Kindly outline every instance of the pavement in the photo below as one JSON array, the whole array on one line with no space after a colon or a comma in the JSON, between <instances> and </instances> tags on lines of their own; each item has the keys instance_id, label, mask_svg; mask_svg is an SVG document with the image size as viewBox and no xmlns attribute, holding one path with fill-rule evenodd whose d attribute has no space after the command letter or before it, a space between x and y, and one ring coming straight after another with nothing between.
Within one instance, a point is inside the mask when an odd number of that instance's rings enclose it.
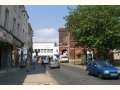
<instances>
[{"instance_id":1,"label":"pavement","mask_svg":"<svg viewBox=\"0 0 120 90\"><path fill-rule=\"evenodd\" d=\"M0 77L4 77L5 76L16 71L20 70L20 68L9 68L1 70L0 71Z\"/></svg>"},{"instance_id":2,"label":"pavement","mask_svg":"<svg viewBox=\"0 0 120 90\"><path fill-rule=\"evenodd\" d=\"M29 72L28 73L23 83L23 85L51 85L58 84L56 80L53 78L52 79L48 71L49 68L47 66L45 67L41 65L37 65L36 69L32 70Z\"/></svg>"},{"instance_id":3,"label":"pavement","mask_svg":"<svg viewBox=\"0 0 120 90\"><path fill-rule=\"evenodd\" d=\"M26 68L21 68L23 69L19 68L14 68L2 70L0 72L0 85L51 85L58 84L56 80L53 79L55 78L51 78L50 74L48 72L48 68L47 66L45 67L41 65L36 65L36 66L35 70L32 66L28 68L30 69L29 70L28 72Z\"/></svg>"}]
</instances>

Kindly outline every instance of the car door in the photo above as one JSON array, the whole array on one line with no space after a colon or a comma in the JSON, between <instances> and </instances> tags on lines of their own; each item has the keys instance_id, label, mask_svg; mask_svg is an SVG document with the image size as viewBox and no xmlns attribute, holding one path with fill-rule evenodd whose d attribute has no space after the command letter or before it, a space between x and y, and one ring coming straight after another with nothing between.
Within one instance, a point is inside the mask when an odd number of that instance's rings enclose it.
<instances>
[{"instance_id":1,"label":"car door","mask_svg":"<svg viewBox=\"0 0 120 90\"><path fill-rule=\"evenodd\" d=\"M93 63L91 62L87 64L87 69L91 74L93 71Z\"/></svg>"},{"instance_id":2,"label":"car door","mask_svg":"<svg viewBox=\"0 0 120 90\"><path fill-rule=\"evenodd\" d=\"M95 75L97 75L98 69L97 68L97 64L95 63L93 63L92 69L92 73Z\"/></svg>"}]
</instances>

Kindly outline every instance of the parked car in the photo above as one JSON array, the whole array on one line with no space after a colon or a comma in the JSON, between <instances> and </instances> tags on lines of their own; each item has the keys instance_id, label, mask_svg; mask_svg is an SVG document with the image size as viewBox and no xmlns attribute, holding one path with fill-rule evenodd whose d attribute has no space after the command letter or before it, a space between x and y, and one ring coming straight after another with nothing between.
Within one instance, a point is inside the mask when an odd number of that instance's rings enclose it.
<instances>
[{"instance_id":1,"label":"parked car","mask_svg":"<svg viewBox=\"0 0 120 90\"><path fill-rule=\"evenodd\" d=\"M110 77L119 78L120 74L120 70L114 66L109 63L107 62L109 61L103 60L94 60L96 61L92 61L87 64L87 68L86 69L88 73L88 74L93 75L95 75L101 78L109 78Z\"/></svg>"},{"instance_id":2,"label":"parked car","mask_svg":"<svg viewBox=\"0 0 120 90\"><path fill-rule=\"evenodd\" d=\"M68 57L66 56L61 56L60 58L60 62L63 63L68 63L69 61Z\"/></svg>"},{"instance_id":3,"label":"parked car","mask_svg":"<svg viewBox=\"0 0 120 90\"><path fill-rule=\"evenodd\" d=\"M59 57L58 59L55 55L51 61L50 59L49 66L51 68L60 68L60 66Z\"/></svg>"}]
</instances>

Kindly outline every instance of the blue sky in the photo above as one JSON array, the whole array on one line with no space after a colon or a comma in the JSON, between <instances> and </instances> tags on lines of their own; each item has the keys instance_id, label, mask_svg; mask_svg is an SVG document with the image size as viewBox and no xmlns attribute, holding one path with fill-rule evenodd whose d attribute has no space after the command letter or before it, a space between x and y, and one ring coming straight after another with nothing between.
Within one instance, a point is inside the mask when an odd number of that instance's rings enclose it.
<instances>
[{"instance_id":1,"label":"blue sky","mask_svg":"<svg viewBox=\"0 0 120 90\"><path fill-rule=\"evenodd\" d=\"M30 19L29 19L31 24L34 31L34 36L33 40L36 42L40 42L45 41L47 42L50 41L48 42L53 41L51 42L58 40L58 29L59 27L63 27L65 23L64 16L65 18L66 14L67 16L69 11L68 6L62 5L50 5L52 6L48 5L49 6L45 5L35 5L37 6L29 5L31 6L26 6L26 8L28 12Z\"/></svg>"},{"instance_id":2,"label":"blue sky","mask_svg":"<svg viewBox=\"0 0 120 90\"><path fill-rule=\"evenodd\" d=\"M65 20L62 18L67 15L69 10L68 9L67 7L69 6L59 5L55 6L53 5L49 6L51 5L46 6L48 5L29 5L31 6L26 6L27 8L28 13L30 17L30 21L32 24L34 29L50 27L52 27L56 29L57 29L61 26L65 24Z\"/></svg>"}]
</instances>

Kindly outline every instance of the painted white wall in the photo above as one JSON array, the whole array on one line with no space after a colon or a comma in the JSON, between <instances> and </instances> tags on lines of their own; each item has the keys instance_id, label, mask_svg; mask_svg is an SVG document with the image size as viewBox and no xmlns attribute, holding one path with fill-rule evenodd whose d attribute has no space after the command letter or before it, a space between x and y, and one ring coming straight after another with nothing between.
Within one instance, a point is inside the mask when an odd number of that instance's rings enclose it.
<instances>
[{"instance_id":1,"label":"painted white wall","mask_svg":"<svg viewBox=\"0 0 120 90\"><path fill-rule=\"evenodd\" d=\"M59 54L59 47L57 46L56 48L55 43L51 42L46 43L48 42L42 42L40 43L33 43L33 50L38 49L42 50L41 49L45 50L46 48L46 52L43 51L42 53L41 50L38 54L38 55L43 56L53 56L55 54ZM52 52L47 52L48 48L49 50L52 49L54 51Z\"/></svg>"}]
</instances>

